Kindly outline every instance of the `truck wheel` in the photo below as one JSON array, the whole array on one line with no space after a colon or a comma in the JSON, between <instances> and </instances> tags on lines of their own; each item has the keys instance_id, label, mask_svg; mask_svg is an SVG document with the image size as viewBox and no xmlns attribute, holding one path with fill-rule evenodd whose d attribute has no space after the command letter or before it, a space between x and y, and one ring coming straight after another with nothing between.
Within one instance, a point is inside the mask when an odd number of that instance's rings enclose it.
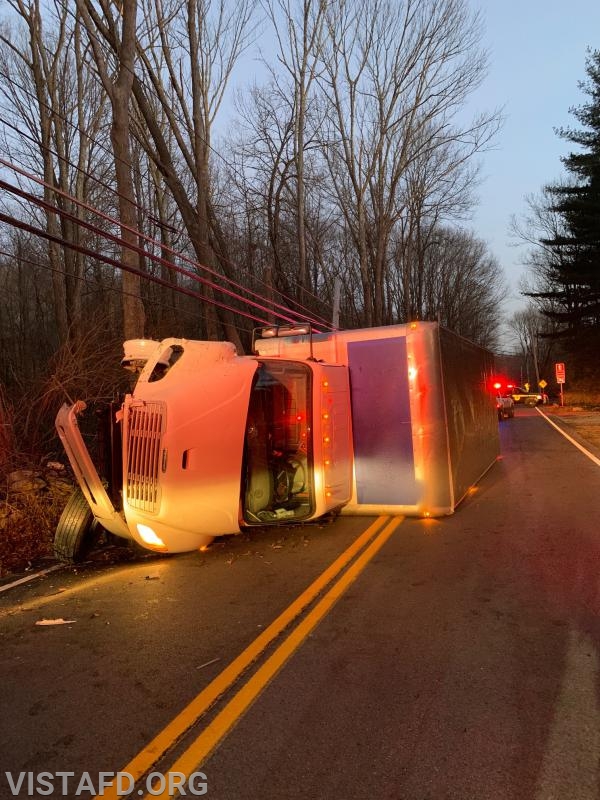
<instances>
[{"instance_id":1,"label":"truck wheel","mask_svg":"<svg viewBox=\"0 0 600 800\"><path fill-rule=\"evenodd\" d=\"M534 399L528 399L525 401L525 405L528 407L534 407L537 405L537 401Z\"/></svg>"},{"instance_id":2,"label":"truck wheel","mask_svg":"<svg viewBox=\"0 0 600 800\"><path fill-rule=\"evenodd\" d=\"M90 551L98 536L99 526L95 525L95 520L89 505L81 490L77 489L71 496L64 509L57 525L54 541L54 554L59 560L71 563L82 560Z\"/></svg>"}]
</instances>

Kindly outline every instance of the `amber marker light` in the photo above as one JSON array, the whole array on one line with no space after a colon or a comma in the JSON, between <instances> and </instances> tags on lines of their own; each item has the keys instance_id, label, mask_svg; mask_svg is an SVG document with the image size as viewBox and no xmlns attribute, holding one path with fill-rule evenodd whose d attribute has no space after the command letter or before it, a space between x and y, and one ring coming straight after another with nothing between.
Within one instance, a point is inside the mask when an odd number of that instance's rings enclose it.
<instances>
[{"instance_id":1,"label":"amber marker light","mask_svg":"<svg viewBox=\"0 0 600 800\"><path fill-rule=\"evenodd\" d=\"M323 442L326 444L329 444L331 440L329 436L324 436L323 438Z\"/></svg>"}]
</instances>

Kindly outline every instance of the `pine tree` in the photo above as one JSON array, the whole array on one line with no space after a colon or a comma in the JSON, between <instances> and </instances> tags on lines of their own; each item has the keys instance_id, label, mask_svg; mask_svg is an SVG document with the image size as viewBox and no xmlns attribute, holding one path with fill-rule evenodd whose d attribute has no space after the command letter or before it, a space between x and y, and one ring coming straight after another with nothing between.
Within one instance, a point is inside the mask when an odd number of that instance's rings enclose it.
<instances>
[{"instance_id":1,"label":"pine tree","mask_svg":"<svg viewBox=\"0 0 600 800\"><path fill-rule=\"evenodd\" d=\"M546 291L534 292L531 296L537 299L545 314L559 323L559 335L564 338L566 347L580 364L592 367L591 359L598 360L600 341L600 50L589 50L586 60L587 79L579 84L582 91L590 97L589 102L569 110L585 129L560 128L557 132L560 137L580 148L561 159L570 178L561 184L548 187L548 195L553 199L548 211L557 213L562 221L561 231L550 239L541 239L540 243L551 251L545 274Z\"/></svg>"}]
</instances>

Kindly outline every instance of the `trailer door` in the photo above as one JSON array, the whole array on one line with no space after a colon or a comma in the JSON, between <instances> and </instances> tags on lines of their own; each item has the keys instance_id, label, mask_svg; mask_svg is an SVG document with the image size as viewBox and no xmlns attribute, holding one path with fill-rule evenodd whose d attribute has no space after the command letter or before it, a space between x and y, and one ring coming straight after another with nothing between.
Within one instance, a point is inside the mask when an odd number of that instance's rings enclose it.
<instances>
[{"instance_id":1,"label":"trailer door","mask_svg":"<svg viewBox=\"0 0 600 800\"><path fill-rule=\"evenodd\" d=\"M357 498L358 504L373 505L412 505L417 499L410 404L406 337L395 338L348 342L348 350L352 403L352 418Z\"/></svg>"}]
</instances>

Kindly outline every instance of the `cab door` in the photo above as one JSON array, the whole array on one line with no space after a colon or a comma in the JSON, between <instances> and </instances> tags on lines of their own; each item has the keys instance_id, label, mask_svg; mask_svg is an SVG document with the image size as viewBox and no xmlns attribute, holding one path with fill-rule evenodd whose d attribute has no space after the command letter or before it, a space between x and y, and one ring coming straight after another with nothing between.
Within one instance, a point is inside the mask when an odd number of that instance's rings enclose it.
<instances>
[{"instance_id":1,"label":"cab door","mask_svg":"<svg viewBox=\"0 0 600 800\"><path fill-rule=\"evenodd\" d=\"M261 525L285 521L305 521L322 515L348 501L351 495L352 471L348 375L345 367L279 359L263 359L260 363L251 392L245 438L241 499L243 522L247 525Z\"/></svg>"}]
</instances>

